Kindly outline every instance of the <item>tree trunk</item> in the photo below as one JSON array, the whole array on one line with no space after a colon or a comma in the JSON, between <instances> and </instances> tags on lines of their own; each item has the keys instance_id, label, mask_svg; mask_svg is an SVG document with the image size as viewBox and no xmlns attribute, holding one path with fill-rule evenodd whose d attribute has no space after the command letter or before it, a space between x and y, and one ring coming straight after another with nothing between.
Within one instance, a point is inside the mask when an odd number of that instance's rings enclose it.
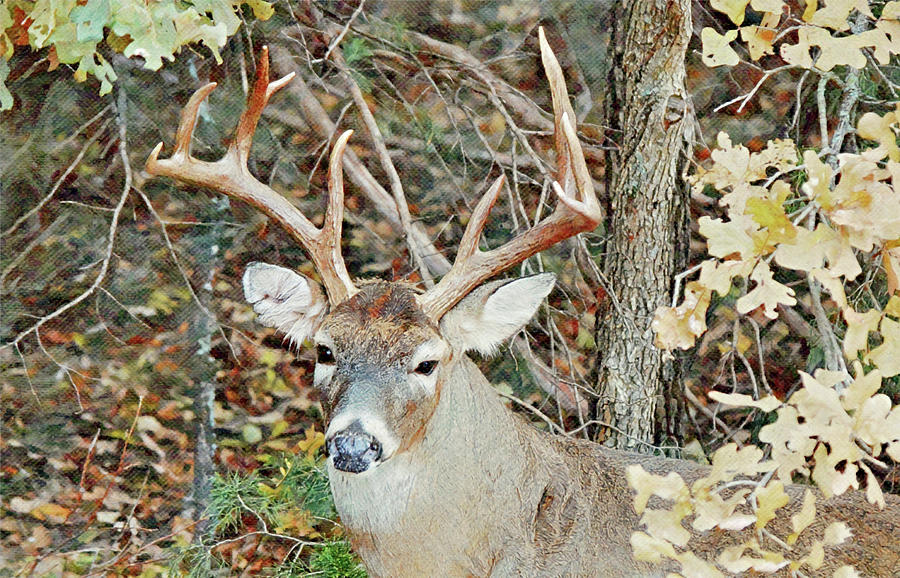
<instances>
[{"instance_id":1,"label":"tree trunk","mask_svg":"<svg viewBox=\"0 0 900 578\"><path fill-rule=\"evenodd\" d=\"M606 122L619 147L608 155L606 166L610 204L609 235L603 267L612 291L597 318L598 398L596 418L612 425L600 441L617 448L648 451L648 443L660 444L664 433L679 435L680 413L680 380L676 366L654 347L650 324L656 307L670 302L673 275L684 266L688 239L687 206L689 194L681 179L690 120L685 87L685 56L691 32L690 2L686 0L617 3L610 46L612 61ZM670 425L666 428L661 427L664 418Z\"/></svg>"},{"instance_id":2,"label":"tree trunk","mask_svg":"<svg viewBox=\"0 0 900 578\"><path fill-rule=\"evenodd\" d=\"M201 279L203 283L195 288L197 299L204 310L189 303L193 318L187 335L192 353L185 363L191 382L190 393L192 397L195 417L194 475L191 490L186 502L186 514L197 522L194 533L195 541L199 543L212 536L215 529L206 518L216 466L215 462L216 440L214 430L213 406L217 379L216 375L221 365L211 354L212 344L217 332L217 323L210 315L213 299L213 285L216 272L222 268L227 241L222 223L230 216L230 204L227 198L217 195L202 211L201 216L214 225L204 228L193 240L190 254L194 259L191 265L195 278Z\"/></svg>"}]
</instances>

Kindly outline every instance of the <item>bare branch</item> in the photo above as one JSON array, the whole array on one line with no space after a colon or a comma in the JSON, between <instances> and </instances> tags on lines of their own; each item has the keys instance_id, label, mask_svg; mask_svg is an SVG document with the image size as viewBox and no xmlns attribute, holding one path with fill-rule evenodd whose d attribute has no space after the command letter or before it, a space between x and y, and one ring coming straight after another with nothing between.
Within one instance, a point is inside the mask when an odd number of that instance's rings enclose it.
<instances>
[{"instance_id":1,"label":"bare branch","mask_svg":"<svg viewBox=\"0 0 900 578\"><path fill-rule=\"evenodd\" d=\"M100 270L91 285L75 298L48 314L39 318L37 322L17 336L11 341L3 344L0 348L12 346L16 347L28 334L33 332L37 333L44 324L59 317L82 302L94 293L105 280L113 254L113 249L119 222L119 218L127 200L132 186L133 177L127 153L125 110L124 111L126 101L124 93L120 88L117 109L117 121L119 129L119 155L123 164L125 175L123 190L113 212L107 238L106 253L101 263Z\"/></svg>"}]
</instances>

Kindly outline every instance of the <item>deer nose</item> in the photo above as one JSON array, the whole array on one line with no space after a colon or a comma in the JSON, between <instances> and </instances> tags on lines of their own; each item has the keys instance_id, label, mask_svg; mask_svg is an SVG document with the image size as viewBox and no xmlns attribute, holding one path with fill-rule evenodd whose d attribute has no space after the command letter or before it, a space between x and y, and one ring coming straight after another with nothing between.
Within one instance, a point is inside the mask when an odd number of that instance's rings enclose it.
<instances>
[{"instance_id":1,"label":"deer nose","mask_svg":"<svg viewBox=\"0 0 900 578\"><path fill-rule=\"evenodd\" d=\"M346 472L359 473L367 470L377 460L381 457L382 451L381 443L368 433L348 429L334 435L327 443L327 448L336 469Z\"/></svg>"}]
</instances>

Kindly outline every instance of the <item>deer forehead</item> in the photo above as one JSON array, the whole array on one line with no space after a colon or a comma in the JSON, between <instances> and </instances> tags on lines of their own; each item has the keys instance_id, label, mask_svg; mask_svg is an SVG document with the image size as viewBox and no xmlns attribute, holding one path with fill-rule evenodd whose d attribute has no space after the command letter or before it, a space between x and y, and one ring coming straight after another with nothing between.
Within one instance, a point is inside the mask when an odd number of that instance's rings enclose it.
<instances>
[{"instance_id":1,"label":"deer forehead","mask_svg":"<svg viewBox=\"0 0 900 578\"><path fill-rule=\"evenodd\" d=\"M323 322L320 333L328 336L338 350L345 354L353 352L362 357L380 359L386 362L402 360L412 355L422 344L439 338L438 328L423 311L416 299L416 293L409 287L400 283L376 281L362 285L359 292L336 307Z\"/></svg>"}]
</instances>

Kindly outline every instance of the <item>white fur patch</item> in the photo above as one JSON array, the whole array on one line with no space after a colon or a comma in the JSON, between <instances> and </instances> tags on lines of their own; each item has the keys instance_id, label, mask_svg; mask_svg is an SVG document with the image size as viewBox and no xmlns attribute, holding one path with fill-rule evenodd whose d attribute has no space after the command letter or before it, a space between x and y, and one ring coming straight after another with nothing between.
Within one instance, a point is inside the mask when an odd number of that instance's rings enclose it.
<instances>
[{"instance_id":1,"label":"white fur patch","mask_svg":"<svg viewBox=\"0 0 900 578\"><path fill-rule=\"evenodd\" d=\"M249 264L243 275L243 288L246 301L252 305L260 323L280 331L295 344L300 344L315 331L327 312L328 302L318 284L287 268L264 263L256 262Z\"/></svg>"}]
</instances>

